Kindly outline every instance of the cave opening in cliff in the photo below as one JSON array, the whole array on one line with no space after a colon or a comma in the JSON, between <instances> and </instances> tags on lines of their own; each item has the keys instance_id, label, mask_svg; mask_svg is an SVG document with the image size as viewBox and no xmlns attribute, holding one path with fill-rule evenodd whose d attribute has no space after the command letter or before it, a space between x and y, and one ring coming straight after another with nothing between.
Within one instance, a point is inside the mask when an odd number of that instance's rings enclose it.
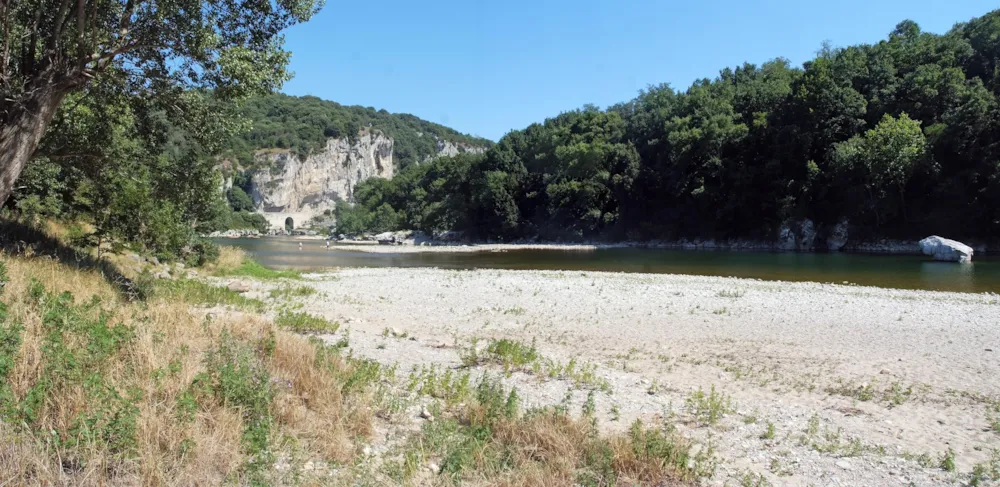
<instances>
[{"instance_id":1,"label":"cave opening in cliff","mask_svg":"<svg viewBox=\"0 0 1000 487\"><path fill-rule=\"evenodd\" d=\"M285 230L287 233L291 233L294 228L294 222L292 217L287 217L285 220L284 224Z\"/></svg>"}]
</instances>

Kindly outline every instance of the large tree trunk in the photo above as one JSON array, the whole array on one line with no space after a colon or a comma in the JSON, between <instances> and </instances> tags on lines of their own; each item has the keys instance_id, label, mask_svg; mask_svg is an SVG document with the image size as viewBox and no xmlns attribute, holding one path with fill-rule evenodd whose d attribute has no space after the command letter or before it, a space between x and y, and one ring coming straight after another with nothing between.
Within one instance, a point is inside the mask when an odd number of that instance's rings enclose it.
<instances>
[{"instance_id":1,"label":"large tree trunk","mask_svg":"<svg viewBox=\"0 0 1000 487\"><path fill-rule=\"evenodd\" d=\"M4 204L12 193L15 184L27 163L33 156L43 136L62 100L68 91L65 87L54 84L39 87L27 102L19 106L14 106L6 124L0 128L0 207Z\"/></svg>"}]
</instances>

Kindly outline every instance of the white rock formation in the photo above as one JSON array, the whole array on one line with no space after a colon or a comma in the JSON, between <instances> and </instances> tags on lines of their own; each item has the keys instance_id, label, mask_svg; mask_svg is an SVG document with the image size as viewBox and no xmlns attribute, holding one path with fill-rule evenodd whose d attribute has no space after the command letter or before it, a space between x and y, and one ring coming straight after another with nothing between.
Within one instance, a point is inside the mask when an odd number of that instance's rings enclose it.
<instances>
[{"instance_id":1,"label":"white rock formation","mask_svg":"<svg viewBox=\"0 0 1000 487\"><path fill-rule=\"evenodd\" d=\"M470 153L477 154L485 152L486 148L481 146L475 146L459 142L458 144L450 141L440 139L436 139L436 144L437 154L433 156L427 156L428 160L433 158L446 156L451 157L463 153Z\"/></svg>"},{"instance_id":2,"label":"white rock formation","mask_svg":"<svg viewBox=\"0 0 1000 487\"><path fill-rule=\"evenodd\" d=\"M317 215L334 208L337 200L350 200L354 188L360 181L372 177L392 178L394 172L393 157L393 140L378 131L367 131L360 133L353 145L345 138L328 138L325 149L303 159L288 151L266 151L257 156L263 160L265 169L257 171L252 178L252 197L257 207L265 213L294 213L302 215Z\"/></svg>"},{"instance_id":3,"label":"white rock formation","mask_svg":"<svg viewBox=\"0 0 1000 487\"><path fill-rule=\"evenodd\" d=\"M919 241L919 245L923 254L933 256L934 260L965 263L971 262L974 251L971 247L960 242L938 236L930 236Z\"/></svg>"},{"instance_id":4,"label":"white rock formation","mask_svg":"<svg viewBox=\"0 0 1000 487\"><path fill-rule=\"evenodd\" d=\"M372 177L392 178L395 170L393 155L394 140L377 130L364 129L352 145L347 138L329 138L324 149L303 159L291 151L274 149L260 151L257 156L262 169L252 175L251 196L257 208L276 230L283 230L288 226L297 228L327 210L333 210L338 200L350 201L357 183ZM452 156L462 153L485 153L485 147L436 139L438 153L427 160L440 156ZM223 190L232 185L223 180Z\"/></svg>"}]
</instances>

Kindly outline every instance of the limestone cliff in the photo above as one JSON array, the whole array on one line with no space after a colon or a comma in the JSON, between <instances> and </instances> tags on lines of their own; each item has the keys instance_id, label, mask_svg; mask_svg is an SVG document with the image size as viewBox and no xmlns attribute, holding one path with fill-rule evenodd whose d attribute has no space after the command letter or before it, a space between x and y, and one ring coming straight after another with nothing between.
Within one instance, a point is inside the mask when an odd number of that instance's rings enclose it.
<instances>
[{"instance_id":1,"label":"limestone cliff","mask_svg":"<svg viewBox=\"0 0 1000 487\"><path fill-rule=\"evenodd\" d=\"M486 147L472 145L460 142L457 143L450 141L437 138L436 142L437 154L433 156L428 156L427 160L437 157L451 157L463 153L470 153L477 154L486 152Z\"/></svg>"},{"instance_id":2,"label":"limestone cliff","mask_svg":"<svg viewBox=\"0 0 1000 487\"><path fill-rule=\"evenodd\" d=\"M299 227L313 217L334 209L338 200L350 201L357 183L372 177L392 178L396 169L393 160L394 139L375 129L365 129L352 141L344 137L328 139L324 148L303 158L293 151L281 149L264 149L256 154L258 169L251 174L250 194L257 208L275 228L285 228L289 219L293 227ZM429 157L452 156L463 153L484 153L487 147L440 139L435 136L437 153ZM232 183L224 178L222 189L227 189Z\"/></svg>"},{"instance_id":3,"label":"limestone cliff","mask_svg":"<svg viewBox=\"0 0 1000 487\"><path fill-rule=\"evenodd\" d=\"M353 143L346 138L329 138L324 149L304 158L285 150L269 150L258 153L258 162L261 168L252 175L252 197L259 210L265 213L295 213L315 215L334 208L337 200L349 200L356 185L361 181L371 177L391 178L394 172L393 157L393 140L378 131L362 131Z\"/></svg>"}]
</instances>

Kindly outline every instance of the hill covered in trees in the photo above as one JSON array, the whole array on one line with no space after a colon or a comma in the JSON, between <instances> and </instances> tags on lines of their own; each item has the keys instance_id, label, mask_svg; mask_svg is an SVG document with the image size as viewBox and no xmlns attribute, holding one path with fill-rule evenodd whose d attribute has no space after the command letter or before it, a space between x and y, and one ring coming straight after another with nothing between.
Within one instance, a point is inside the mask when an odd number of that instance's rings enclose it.
<instances>
[{"instance_id":1,"label":"hill covered in trees","mask_svg":"<svg viewBox=\"0 0 1000 487\"><path fill-rule=\"evenodd\" d=\"M924 32L912 21L901 22L882 42L838 48L823 46L816 56L798 68L780 57L761 65L747 64L722 70L716 78L698 80L682 92L667 85L651 86L632 100L603 110L590 105L510 133L481 157L466 155L409 168L391 181L370 180L356 187L357 206L339 208L342 232L391 229L462 230L473 238L517 238L574 239L773 238L783 222L810 219L821 229L849 220L854 237L917 237L936 232L962 238L996 239L1000 228L1000 10L958 25L943 35Z\"/></svg>"},{"instance_id":2,"label":"hill covered in trees","mask_svg":"<svg viewBox=\"0 0 1000 487\"><path fill-rule=\"evenodd\" d=\"M250 130L232 140L229 150L232 157L245 166L254 165L253 153L257 150L277 148L290 150L304 156L322 149L330 137L355 137L361 129L374 128L394 139L394 158L400 168L423 161L437 154L439 140L468 146L489 147L492 141L459 133L453 129L421 119L409 114L394 114L371 107L347 106L311 96L298 97L281 94L276 94L247 100L240 112L251 125Z\"/></svg>"}]
</instances>

